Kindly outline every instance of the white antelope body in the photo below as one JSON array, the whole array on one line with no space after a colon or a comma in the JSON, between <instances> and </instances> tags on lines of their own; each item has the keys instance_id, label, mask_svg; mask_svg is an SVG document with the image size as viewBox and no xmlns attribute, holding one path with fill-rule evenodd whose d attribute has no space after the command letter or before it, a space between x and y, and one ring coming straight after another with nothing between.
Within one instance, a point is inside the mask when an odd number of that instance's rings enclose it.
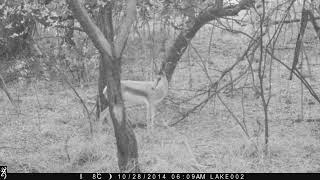
<instances>
[{"instance_id":1,"label":"white antelope body","mask_svg":"<svg viewBox=\"0 0 320 180\"><path fill-rule=\"evenodd\" d=\"M145 103L146 104L147 114L147 121L151 121L151 131L153 128L153 124L155 112L155 106L163 100L166 96L168 92L168 82L165 73L161 73L154 81L139 81L125 80L121 80L121 91L124 101L136 104L141 104ZM107 99L107 86L106 86L103 91L104 94Z\"/></svg>"}]
</instances>

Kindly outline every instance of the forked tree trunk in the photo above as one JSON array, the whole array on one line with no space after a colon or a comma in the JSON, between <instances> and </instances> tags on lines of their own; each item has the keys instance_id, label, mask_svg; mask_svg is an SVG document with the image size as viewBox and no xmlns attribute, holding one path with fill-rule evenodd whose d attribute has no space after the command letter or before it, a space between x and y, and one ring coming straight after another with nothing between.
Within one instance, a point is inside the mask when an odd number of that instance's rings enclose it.
<instances>
[{"instance_id":1,"label":"forked tree trunk","mask_svg":"<svg viewBox=\"0 0 320 180\"><path fill-rule=\"evenodd\" d=\"M113 123L117 142L119 167L122 172L125 171L136 172L140 171L138 165L138 156L137 143L132 129L126 120L125 110L120 89L120 63L121 55L125 45L131 25L133 21L128 15L126 21L122 24L120 33L115 45L105 39L103 34L93 23L83 8L79 4L78 0L67 0L73 12L85 31L91 39L96 47L100 52L102 57L101 62L106 70L106 83L108 87L108 95L110 115ZM251 7L255 1L253 0L242 0L236 5L232 5L225 7L221 7L221 3L218 3L217 6L209 7L198 15L193 21L189 23L187 28L181 31L174 43L168 52L167 57L162 64L162 69L166 72L168 80L171 80L172 75L177 64L186 49L188 44L202 26L213 19L226 16L235 16L242 10ZM129 9L136 5L136 0L132 0L128 2L128 12L129 14ZM132 11L131 17L136 13Z\"/></svg>"},{"instance_id":2,"label":"forked tree trunk","mask_svg":"<svg viewBox=\"0 0 320 180\"><path fill-rule=\"evenodd\" d=\"M116 41L125 43L116 45L121 49L114 49L114 45L107 41L104 35L92 21L85 10L81 6L78 0L66 0L75 17L80 23L84 30L90 38L95 46L99 51L101 55L101 62L105 68L106 78L106 83L108 87L108 91L109 109L114 128L115 134L118 153L118 164L121 172L139 172L140 170L138 164L138 155L137 142L132 128L126 120L125 109L120 89L121 53L125 44L128 33L124 34L119 38L125 38L125 40L120 40ZM136 11L136 0L132 0L128 2L128 7L127 18L134 18ZM127 25L126 27L130 27L133 21L133 19L126 21ZM128 32L127 29L124 30Z\"/></svg>"}]
</instances>

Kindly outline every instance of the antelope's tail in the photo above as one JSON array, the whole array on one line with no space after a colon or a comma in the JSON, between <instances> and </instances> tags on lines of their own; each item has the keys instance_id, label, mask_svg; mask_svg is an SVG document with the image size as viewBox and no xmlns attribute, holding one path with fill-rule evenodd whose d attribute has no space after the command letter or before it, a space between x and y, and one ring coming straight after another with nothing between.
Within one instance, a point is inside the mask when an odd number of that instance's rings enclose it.
<instances>
[{"instance_id":1,"label":"antelope's tail","mask_svg":"<svg viewBox=\"0 0 320 180\"><path fill-rule=\"evenodd\" d=\"M104 94L106 98L107 96L107 85L103 90L103 94Z\"/></svg>"}]
</instances>

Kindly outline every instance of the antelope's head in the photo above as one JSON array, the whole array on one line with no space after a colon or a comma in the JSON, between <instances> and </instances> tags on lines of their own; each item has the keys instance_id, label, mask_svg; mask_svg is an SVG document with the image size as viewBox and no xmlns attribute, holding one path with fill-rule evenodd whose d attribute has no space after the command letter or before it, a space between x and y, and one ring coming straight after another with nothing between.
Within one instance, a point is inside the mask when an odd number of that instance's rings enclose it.
<instances>
[{"instance_id":1,"label":"antelope's head","mask_svg":"<svg viewBox=\"0 0 320 180\"><path fill-rule=\"evenodd\" d=\"M160 72L157 76L156 78L153 86L152 89L156 89L157 87L161 85L163 86L163 85L167 86L168 82L167 83L167 78L165 72Z\"/></svg>"}]
</instances>

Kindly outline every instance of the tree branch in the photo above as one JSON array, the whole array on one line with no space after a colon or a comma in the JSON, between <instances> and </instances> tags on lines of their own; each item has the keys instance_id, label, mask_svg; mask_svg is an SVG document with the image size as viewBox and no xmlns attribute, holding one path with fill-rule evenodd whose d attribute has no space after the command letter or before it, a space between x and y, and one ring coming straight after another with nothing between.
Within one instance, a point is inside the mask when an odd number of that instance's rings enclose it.
<instances>
[{"instance_id":1,"label":"tree branch","mask_svg":"<svg viewBox=\"0 0 320 180\"><path fill-rule=\"evenodd\" d=\"M67 4L68 3L70 8L76 16L75 15L76 18L80 23L83 28L87 30L86 31L88 35L94 44L104 56L111 56L113 55L111 46L107 40L105 39L103 34L99 29L92 21L88 14L86 12L84 8L80 5L79 1L75 0L67 0Z\"/></svg>"},{"instance_id":2,"label":"tree branch","mask_svg":"<svg viewBox=\"0 0 320 180\"><path fill-rule=\"evenodd\" d=\"M165 71L168 81L170 81L173 73L176 67L177 63L187 48L188 44L202 26L208 23L208 22L217 18L228 16L235 16L242 10L247 9L253 6L256 0L241 0L238 4L234 5L227 6L223 8L217 8L215 5L211 6L199 14L190 25L185 29L180 32L173 44L168 51L166 56L167 58L163 61L162 66L160 71Z\"/></svg>"}]
</instances>

